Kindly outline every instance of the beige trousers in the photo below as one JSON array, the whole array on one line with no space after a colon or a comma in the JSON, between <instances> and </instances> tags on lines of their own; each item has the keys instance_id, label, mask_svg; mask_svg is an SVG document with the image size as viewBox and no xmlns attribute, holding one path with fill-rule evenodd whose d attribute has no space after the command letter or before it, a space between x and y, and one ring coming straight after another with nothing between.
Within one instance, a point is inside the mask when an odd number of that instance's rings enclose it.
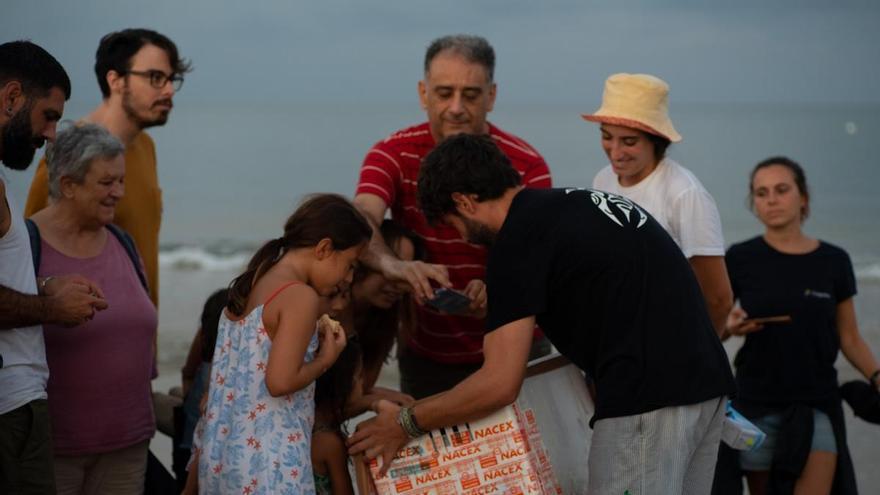
<instances>
[{"instance_id":1,"label":"beige trousers","mask_svg":"<svg viewBox=\"0 0 880 495\"><path fill-rule=\"evenodd\" d=\"M132 446L99 454L72 456L54 456L56 487L58 495L140 495L144 493L144 487L149 439Z\"/></svg>"}]
</instances>

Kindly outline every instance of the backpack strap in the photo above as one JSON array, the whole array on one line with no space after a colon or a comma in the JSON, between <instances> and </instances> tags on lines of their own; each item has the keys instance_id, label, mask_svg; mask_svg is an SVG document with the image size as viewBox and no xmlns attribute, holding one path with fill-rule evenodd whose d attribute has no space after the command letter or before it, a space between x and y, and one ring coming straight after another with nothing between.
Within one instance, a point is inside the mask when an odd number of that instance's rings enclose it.
<instances>
[{"instance_id":1,"label":"backpack strap","mask_svg":"<svg viewBox=\"0 0 880 495\"><path fill-rule=\"evenodd\" d=\"M41 236L37 225L30 219L26 217L25 224L29 235L32 258L34 266L34 273L38 273L41 257Z\"/></svg>"},{"instance_id":2,"label":"backpack strap","mask_svg":"<svg viewBox=\"0 0 880 495\"><path fill-rule=\"evenodd\" d=\"M141 267L140 258L133 240L129 234L114 224L107 224L106 227L117 239L123 247L133 264L141 284L147 292L149 292L148 283L145 275ZM30 219L25 219L25 224L27 228L30 241L31 251L35 274L39 269L41 258L41 236L37 225Z\"/></svg>"},{"instance_id":3,"label":"backpack strap","mask_svg":"<svg viewBox=\"0 0 880 495\"><path fill-rule=\"evenodd\" d=\"M149 288L147 280L141 266L140 257L132 237L122 229L114 224L110 223L105 226L117 239L123 247L133 264L136 272L144 289L149 293Z\"/></svg>"}]
</instances>

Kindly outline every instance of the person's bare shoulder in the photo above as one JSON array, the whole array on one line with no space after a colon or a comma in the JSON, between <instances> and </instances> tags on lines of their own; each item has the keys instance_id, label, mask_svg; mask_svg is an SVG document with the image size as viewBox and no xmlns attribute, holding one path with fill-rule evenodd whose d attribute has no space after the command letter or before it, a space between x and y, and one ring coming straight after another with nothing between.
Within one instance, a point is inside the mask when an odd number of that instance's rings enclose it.
<instances>
[{"instance_id":1,"label":"person's bare shoulder","mask_svg":"<svg viewBox=\"0 0 880 495\"><path fill-rule=\"evenodd\" d=\"M312 440L312 451L313 460L324 462L328 462L347 457L347 449L343 439L339 432L323 430L318 430L313 433Z\"/></svg>"}]
</instances>

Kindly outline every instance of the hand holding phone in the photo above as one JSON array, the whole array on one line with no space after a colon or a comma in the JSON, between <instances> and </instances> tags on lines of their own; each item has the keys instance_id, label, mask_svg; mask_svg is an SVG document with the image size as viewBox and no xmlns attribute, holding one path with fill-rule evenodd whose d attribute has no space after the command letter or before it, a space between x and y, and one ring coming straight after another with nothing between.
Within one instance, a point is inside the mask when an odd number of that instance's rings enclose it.
<instances>
[{"instance_id":1,"label":"hand holding phone","mask_svg":"<svg viewBox=\"0 0 880 495\"><path fill-rule=\"evenodd\" d=\"M441 288L436 290L432 299L426 301L426 305L438 311L450 314L461 314L467 311L471 302L469 297L458 291L446 288Z\"/></svg>"},{"instance_id":2,"label":"hand holding phone","mask_svg":"<svg viewBox=\"0 0 880 495\"><path fill-rule=\"evenodd\" d=\"M774 324L789 323L793 320L790 315L769 316L763 317L748 318L748 315L741 307L737 306L732 309L727 318L726 322L725 331L727 335L732 335L743 336L753 332L762 330L766 324Z\"/></svg>"}]
</instances>

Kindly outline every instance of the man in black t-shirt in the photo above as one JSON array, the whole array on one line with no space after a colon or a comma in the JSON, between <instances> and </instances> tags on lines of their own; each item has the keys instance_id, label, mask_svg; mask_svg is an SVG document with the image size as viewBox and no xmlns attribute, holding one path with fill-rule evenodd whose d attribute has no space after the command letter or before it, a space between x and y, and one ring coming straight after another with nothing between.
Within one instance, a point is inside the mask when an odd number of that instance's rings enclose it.
<instances>
[{"instance_id":1,"label":"man in black t-shirt","mask_svg":"<svg viewBox=\"0 0 880 495\"><path fill-rule=\"evenodd\" d=\"M520 177L490 139L478 136L456 136L439 145L425 160L419 178L419 203L428 221L452 224L468 241L488 245L488 315L482 368L452 390L403 408L384 402L377 404L378 417L365 423L351 439L352 451L389 459L407 440L420 432L476 419L515 401L524 377L531 330L537 322L557 349L592 377L596 384L596 412L589 464L590 493L710 493L724 412L724 396L734 393L734 383L724 351L714 331L697 280L679 248L660 225L639 206L620 196L584 189L526 190L520 186Z\"/></svg>"}]
</instances>

